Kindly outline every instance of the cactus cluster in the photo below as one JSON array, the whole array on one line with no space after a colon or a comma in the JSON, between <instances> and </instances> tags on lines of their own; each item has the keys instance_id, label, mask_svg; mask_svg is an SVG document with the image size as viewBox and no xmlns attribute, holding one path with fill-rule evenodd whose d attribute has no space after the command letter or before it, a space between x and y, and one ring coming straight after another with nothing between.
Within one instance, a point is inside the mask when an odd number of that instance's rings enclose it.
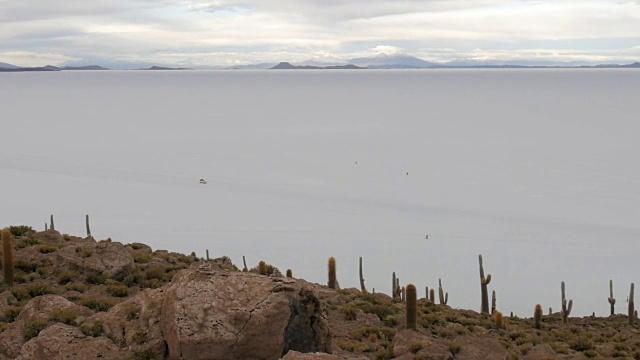
<instances>
[{"instance_id":1,"label":"cactus cluster","mask_svg":"<svg viewBox=\"0 0 640 360\"><path fill-rule=\"evenodd\" d=\"M445 296L443 289L441 279L439 279L439 301L440 305L446 305L448 302L448 291Z\"/></svg>"},{"instance_id":2,"label":"cactus cluster","mask_svg":"<svg viewBox=\"0 0 640 360\"><path fill-rule=\"evenodd\" d=\"M568 323L568 317L570 314L572 309L573 301L569 299L568 304L565 295L565 284L563 280L561 283L562 310L561 313L562 315L563 323Z\"/></svg>"},{"instance_id":3,"label":"cactus cluster","mask_svg":"<svg viewBox=\"0 0 640 360\"><path fill-rule=\"evenodd\" d=\"M481 309L481 313L489 314L489 305L487 285L491 282L491 274L489 274L485 277L483 265L482 255L479 255L479 266L480 272L481 288L482 298Z\"/></svg>"},{"instance_id":4,"label":"cactus cluster","mask_svg":"<svg viewBox=\"0 0 640 360\"><path fill-rule=\"evenodd\" d=\"M8 228L1 231L1 237L3 253L3 264L4 280L7 285L12 286L14 279L14 255L13 236Z\"/></svg>"}]
</instances>

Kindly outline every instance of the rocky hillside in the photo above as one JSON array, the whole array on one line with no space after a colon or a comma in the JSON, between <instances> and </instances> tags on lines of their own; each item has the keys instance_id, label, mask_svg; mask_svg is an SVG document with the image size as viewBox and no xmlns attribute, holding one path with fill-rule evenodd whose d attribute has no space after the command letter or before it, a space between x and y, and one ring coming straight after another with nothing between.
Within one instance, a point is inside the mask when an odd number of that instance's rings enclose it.
<instances>
[{"instance_id":1,"label":"rocky hillside","mask_svg":"<svg viewBox=\"0 0 640 360\"><path fill-rule=\"evenodd\" d=\"M535 328L533 319L490 316L467 310L454 310L426 299L417 299L416 331L406 329L406 303L383 294L367 294L355 289L336 290L290 277L282 277L277 269L267 266L241 271L225 257L210 260L152 249L142 243L129 244L63 235L54 230L36 233L25 227L14 227L14 284L0 286L0 359L280 359L562 359L611 358L640 359L640 335L636 326L629 325L627 316L572 318L565 325L558 313L543 316L540 330Z\"/></svg>"}]
</instances>

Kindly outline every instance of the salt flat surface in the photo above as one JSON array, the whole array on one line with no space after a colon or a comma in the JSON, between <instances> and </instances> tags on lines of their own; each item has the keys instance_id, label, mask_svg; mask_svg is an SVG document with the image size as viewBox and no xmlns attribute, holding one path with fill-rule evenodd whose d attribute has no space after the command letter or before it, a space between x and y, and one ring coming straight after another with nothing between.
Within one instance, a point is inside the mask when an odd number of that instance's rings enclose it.
<instances>
[{"instance_id":1,"label":"salt flat surface","mask_svg":"<svg viewBox=\"0 0 640 360\"><path fill-rule=\"evenodd\" d=\"M60 232L83 235L85 213L91 214L93 236L126 243L138 241L159 249L230 256L240 267L243 254L254 267L260 259L312 282L325 283L327 257L336 256L341 287L358 287L358 256L363 256L368 289L390 293L392 271L396 271L403 284L414 283L424 297L424 286L435 287L441 277L452 307L480 310L480 291L477 256L483 254L486 271L494 276L489 290L496 290L499 310L530 317L536 302L560 310L560 280L567 282L567 297L574 299L574 315L608 314L608 280L613 278L618 311L625 312L630 282L640 283L640 185L639 70L563 70L318 71L98 72L12 73L0 75L0 189L0 225L27 224L42 228L52 212ZM202 176L208 180L207 186L197 183Z\"/></svg>"}]
</instances>

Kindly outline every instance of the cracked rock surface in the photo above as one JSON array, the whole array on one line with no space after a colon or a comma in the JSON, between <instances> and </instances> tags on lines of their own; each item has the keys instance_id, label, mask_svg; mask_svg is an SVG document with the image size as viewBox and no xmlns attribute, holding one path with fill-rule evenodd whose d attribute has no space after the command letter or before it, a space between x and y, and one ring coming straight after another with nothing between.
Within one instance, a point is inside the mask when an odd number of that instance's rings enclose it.
<instances>
[{"instance_id":1,"label":"cracked rock surface","mask_svg":"<svg viewBox=\"0 0 640 360\"><path fill-rule=\"evenodd\" d=\"M180 272L166 290L162 306L161 326L171 359L279 359L290 350L305 352L329 352L331 347L327 321L321 311L319 301L313 291L312 286L301 280L267 277L256 274L213 270L208 263L199 268Z\"/></svg>"}]
</instances>

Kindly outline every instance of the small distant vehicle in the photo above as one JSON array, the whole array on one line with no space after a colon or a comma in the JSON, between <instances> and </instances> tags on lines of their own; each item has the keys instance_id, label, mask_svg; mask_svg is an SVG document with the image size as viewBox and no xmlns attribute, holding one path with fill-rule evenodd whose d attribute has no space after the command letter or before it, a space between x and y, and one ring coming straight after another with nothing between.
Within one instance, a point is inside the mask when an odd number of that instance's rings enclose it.
<instances>
[{"instance_id":1,"label":"small distant vehicle","mask_svg":"<svg viewBox=\"0 0 640 360\"><path fill-rule=\"evenodd\" d=\"M206 179L202 178L200 178L199 181L200 184L207 184L207 183Z\"/></svg>"}]
</instances>

